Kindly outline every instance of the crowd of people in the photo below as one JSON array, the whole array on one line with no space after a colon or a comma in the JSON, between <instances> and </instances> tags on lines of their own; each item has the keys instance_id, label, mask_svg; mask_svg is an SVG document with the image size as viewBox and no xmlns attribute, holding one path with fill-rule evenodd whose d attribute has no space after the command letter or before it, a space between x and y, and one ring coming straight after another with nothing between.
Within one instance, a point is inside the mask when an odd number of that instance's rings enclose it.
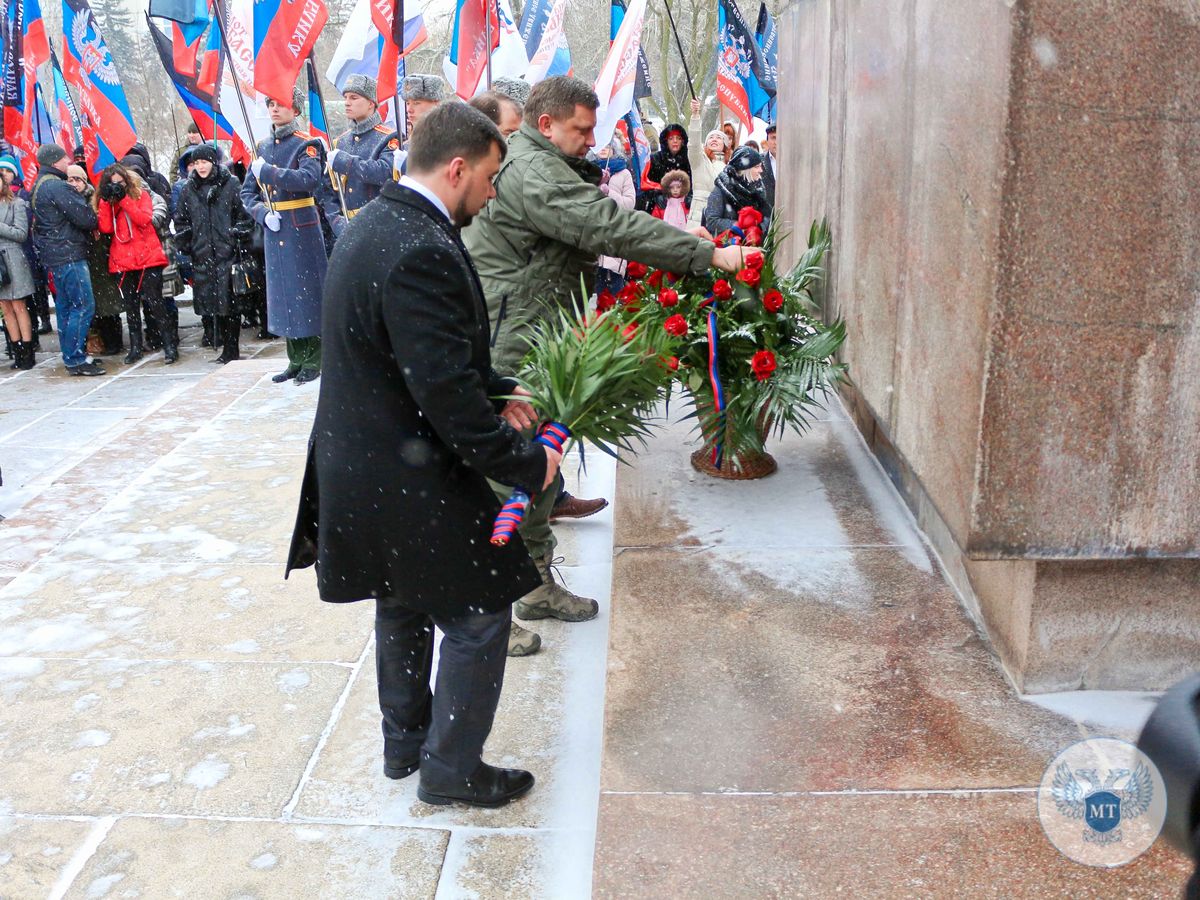
<instances>
[{"instance_id":1,"label":"crowd of people","mask_svg":"<svg viewBox=\"0 0 1200 900\"><path fill-rule=\"evenodd\" d=\"M287 342L287 366L273 381L309 383L324 373L288 570L316 564L321 599L335 602L374 599L385 774L398 779L422 769L420 796L430 802L495 806L520 796L534 783L530 773L486 766L480 756L498 701L506 657L537 653L542 637L511 619L584 622L598 616L598 601L572 593L557 575L555 521L593 515L608 501L573 497L564 489L559 452L529 440L539 419L513 378L543 321L622 285L627 260L678 273L737 272L757 250L714 242L747 205L771 220L775 130L768 131L766 152L740 145L723 127L699 139L701 109L695 105L689 126L664 127L644 180L622 138L594 148L598 99L590 85L571 77L549 78L534 86L502 79L468 104L455 101L437 76L411 75L403 84L410 140L380 120L374 79L355 74L343 91L349 128L328 145L302 128L303 94L267 103L272 126L245 172L227 164L220 149L194 134L179 154L175 184L155 172L142 146L100 173L94 192L84 172L55 144L38 148L36 181L26 188L15 159L0 156L0 254L8 263L0 300L17 367L31 367L42 313L37 286L53 294L63 361L71 375L104 375L97 358L121 343L120 313L126 316L129 364L160 348L167 366L179 358L177 287L186 279L218 363L239 358L238 333L249 317ZM514 483L535 493L515 541L498 550L483 536ZM436 694L428 687L434 623L444 632Z\"/></svg>"},{"instance_id":2,"label":"crowd of people","mask_svg":"<svg viewBox=\"0 0 1200 900\"><path fill-rule=\"evenodd\" d=\"M11 368L31 369L41 348L39 337L51 332L51 296L64 365L71 375L104 375L103 357L122 356L127 365L160 350L167 366L179 357L178 296L190 283L194 310L203 323L202 346L218 349L217 364L239 359L241 330L257 327L260 340L282 335L287 341L289 364L277 379L303 384L320 376L319 314L326 259L349 221L389 182L401 176L407 151L401 135L379 118L373 79L354 74L343 91L349 130L327 146L302 129L303 97L297 92L291 107L271 101L272 136L262 142L250 170L229 161L218 146L203 142L196 125L189 128L188 143L177 151L174 183L155 170L146 147L137 143L121 161L103 169L94 188L81 164L52 143L39 148L34 183L25 186L21 167L11 154L0 155L0 305ZM600 191L623 209L644 211L679 228L705 227L714 234L728 229L743 206L754 206L768 221L774 202L775 168L774 126L769 127L763 151L752 140L737 148L735 129L728 123L700 138L701 106L694 100L689 124L663 127L645 179L636 169L628 142L620 133L605 147L589 149L586 159L600 168ZM520 80L501 79L470 103L494 122L506 139L519 130L530 87ZM402 85L409 130L430 110L450 98L441 77L415 74ZM596 260L596 291L616 294L624 284L625 260L600 252Z\"/></svg>"}]
</instances>

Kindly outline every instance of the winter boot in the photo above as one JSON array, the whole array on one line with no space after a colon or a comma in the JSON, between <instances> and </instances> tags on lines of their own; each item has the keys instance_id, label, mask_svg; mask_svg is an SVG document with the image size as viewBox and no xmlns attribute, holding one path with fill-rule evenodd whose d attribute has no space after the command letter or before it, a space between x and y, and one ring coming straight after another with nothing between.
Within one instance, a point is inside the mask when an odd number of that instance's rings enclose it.
<instances>
[{"instance_id":1,"label":"winter boot","mask_svg":"<svg viewBox=\"0 0 1200 900\"><path fill-rule=\"evenodd\" d=\"M514 605L514 615L525 620L531 620L552 617L568 622L580 622L590 620L598 614L599 604L594 600L577 596L556 581L552 569L559 560L552 560L548 553L545 558L533 560L543 580L542 585L519 600Z\"/></svg>"},{"instance_id":2,"label":"winter boot","mask_svg":"<svg viewBox=\"0 0 1200 900\"><path fill-rule=\"evenodd\" d=\"M39 335L49 334L53 331L50 318L48 312L41 314L41 324L37 331Z\"/></svg>"},{"instance_id":3,"label":"winter boot","mask_svg":"<svg viewBox=\"0 0 1200 900\"><path fill-rule=\"evenodd\" d=\"M532 655L540 649L541 639L539 635L520 626L515 622L511 622L507 653L508 657L520 657Z\"/></svg>"},{"instance_id":4,"label":"winter boot","mask_svg":"<svg viewBox=\"0 0 1200 900\"><path fill-rule=\"evenodd\" d=\"M201 347L216 347L218 342L216 320L215 316L205 315L201 317L203 326L203 335Z\"/></svg>"},{"instance_id":5,"label":"winter boot","mask_svg":"<svg viewBox=\"0 0 1200 900\"><path fill-rule=\"evenodd\" d=\"M17 345L17 368L21 370L29 370L33 368L35 364L35 354L32 341L20 341Z\"/></svg>"},{"instance_id":6,"label":"winter boot","mask_svg":"<svg viewBox=\"0 0 1200 900\"><path fill-rule=\"evenodd\" d=\"M240 331L240 323L238 315L220 316L219 321L221 327L222 345L222 352L214 361L221 364L225 364L240 359L239 347Z\"/></svg>"},{"instance_id":7,"label":"winter boot","mask_svg":"<svg viewBox=\"0 0 1200 900\"><path fill-rule=\"evenodd\" d=\"M125 364L132 364L140 360L144 354L142 321L136 310L127 316L127 321L129 332L129 350L124 359Z\"/></svg>"}]
</instances>

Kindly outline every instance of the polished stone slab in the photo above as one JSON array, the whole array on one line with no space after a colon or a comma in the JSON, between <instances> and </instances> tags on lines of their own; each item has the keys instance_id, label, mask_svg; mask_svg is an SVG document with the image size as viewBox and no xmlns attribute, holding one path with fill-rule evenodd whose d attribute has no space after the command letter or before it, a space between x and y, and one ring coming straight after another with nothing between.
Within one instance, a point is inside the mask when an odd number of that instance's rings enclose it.
<instances>
[{"instance_id":1,"label":"polished stone slab","mask_svg":"<svg viewBox=\"0 0 1200 900\"><path fill-rule=\"evenodd\" d=\"M760 791L1014 786L1037 784L1047 761L1079 732L1054 714L1020 703L936 569L914 565L899 548L684 550L624 550L615 559L603 782L605 790Z\"/></svg>"},{"instance_id":2,"label":"polished stone slab","mask_svg":"<svg viewBox=\"0 0 1200 900\"><path fill-rule=\"evenodd\" d=\"M179 662L50 660L25 656L0 661L0 809L21 813L102 815L136 812L184 814L278 816L294 791L350 673L349 667L330 664Z\"/></svg>"},{"instance_id":3,"label":"polished stone slab","mask_svg":"<svg viewBox=\"0 0 1200 900\"><path fill-rule=\"evenodd\" d=\"M17 899L49 896L75 852L84 841L93 827L91 822L74 820L24 819L0 816L0 897Z\"/></svg>"},{"instance_id":4,"label":"polished stone slab","mask_svg":"<svg viewBox=\"0 0 1200 900\"><path fill-rule=\"evenodd\" d=\"M0 656L245 661L324 661L354 663L361 653L370 627L370 610L363 604L320 604L312 577L296 576L286 582L278 565L235 565L183 559L107 563L43 562L0 590Z\"/></svg>"},{"instance_id":5,"label":"polished stone slab","mask_svg":"<svg viewBox=\"0 0 1200 900\"><path fill-rule=\"evenodd\" d=\"M116 823L71 886L65 897L86 900L105 897L204 897L212 900L318 898L385 897L397 900L433 900L448 836L446 831L318 824L125 818Z\"/></svg>"},{"instance_id":6,"label":"polished stone slab","mask_svg":"<svg viewBox=\"0 0 1200 900\"><path fill-rule=\"evenodd\" d=\"M959 795L847 795L825 796L602 795L593 897L604 898L820 897L862 897L1097 898L1161 898L1179 895L1192 867L1161 843L1130 865L1112 870L1082 866L1061 855L1046 838L1037 819L1034 793L970 794Z\"/></svg>"}]
</instances>

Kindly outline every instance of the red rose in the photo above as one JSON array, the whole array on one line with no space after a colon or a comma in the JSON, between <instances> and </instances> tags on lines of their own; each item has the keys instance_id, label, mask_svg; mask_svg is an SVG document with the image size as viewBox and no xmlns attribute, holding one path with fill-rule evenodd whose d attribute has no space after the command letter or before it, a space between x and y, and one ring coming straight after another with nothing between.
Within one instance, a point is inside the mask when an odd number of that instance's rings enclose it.
<instances>
[{"instance_id":1,"label":"red rose","mask_svg":"<svg viewBox=\"0 0 1200 900\"><path fill-rule=\"evenodd\" d=\"M726 230L717 235L715 239L718 246L729 246L737 243L739 239L731 230Z\"/></svg>"},{"instance_id":2,"label":"red rose","mask_svg":"<svg viewBox=\"0 0 1200 900\"><path fill-rule=\"evenodd\" d=\"M678 304L679 299L678 294L674 289L666 288L659 292L658 298L661 305L665 307L672 307Z\"/></svg>"},{"instance_id":3,"label":"red rose","mask_svg":"<svg viewBox=\"0 0 1200 900\"><path fill-rule=\"evenodd\" d=\"M638 326L637 323L629 323L624 329L622 333L623 338L626 343L630 342L636 334Z\"/></svg>"},{"instance_id":4,"label":"red rose","mask_svg":"<svg viewBox=\"0 0 1200 900\"><path fill-rule=\"evenodd\" d=\"M772 289L764 294L762 301L764 306L768 312L775 313L779 312L782 308L784 304L784 296L777 290Z\"/></svg>"},{"instance_id":5,"label":"red rose","mask_svg":"<svg viewBox=\"0 0 1200 900\"><path fill-rule=\"evenodd\" d=\"M742 207L739 212L737 222L737 226L744 231L751 227L757 226L763 221L763 215L752 207Z\"/></svg>"},{"instance_id":6,"label":"red rose","mask_svg":"<svg viewBox=\"0 0 1200 900\"><path fill-rule=\"evenodd\" d=\"M677 337L681 337L688 332L688 324L685 318L679 314L675 314L666 319L663 326L666 331L670 334Z\"/></svg>"},{"instance_id":7,"label":"red rose","mask_svg":"<svg viewBox=\"0 0 1200 900\"><path fill-rule=\"evenodd\" d=\"M734 292L732 287L725 279L717 279L713 285L712 292L715 298L719 300L727 300L733 297Z\"/></svg>"},{"instance_id":8,"label":"red rose","mask_svg":"<svg viewBox=\"0 0 1200 900\"><path fill-rule=\"evenodd\" d=\"M759 285L761 278L760 272L754 269L747 267L737 273L736 279L750 287L754 288Z\"/></svg>"},{"instance_id":9,"label":"red rose","mask_svg":"<svg viewBox=\"0 0 1200 900\"><path fill-rule=\"evenodd\" d=\"M679 367L679 360L676 356L672 356L668 358L666 363L669 370L673 371L677 371Z\"/></svg>"},{"instance_id":10,"label":"red rose","mask_svg":"<svg viewBox=\"0 0 1200 900\"><path fill-rule=\"evenodd\" d=\"M632 283L628 283L618 293L616 299L620 301L622 304L627 306L633 303L639 298L640 294L639 285Z\"/></svg>"},{"instance_id":11,"label":"red rose","mask_svg":"<svg viewBox=\"0 0 1200 900\"><path fill-rule=\"evenodd\" d=\"M765 263L765 255L761 253L755 253L753 254L747 254L745 258L745 267L757 271L761 271Z\"/></svg>"},{"instance_id":12,"label":"red rose","mask_svg":"<svg viewBox=\"0 0 1200 900\"><path fill-rule=\"evenodd\" d=\"M656 289L661 288L664 276L664 272L660 270L653 271L646 280L647 284Z\"/></svg>"},{"instance_id":13,"label":"red rose","mask_svg":"<svg viewBox=\"0 0 1200 900\"><path fill-rule=\"evenodd\" d=\"M646 266L640 263L631 261L627 264L626 273L627 278L634 280L639 280L647 274L648 270Z\"/></svg>"},{"instance_id":14,"label":"red rose","mask_svg":"<svg viewBox=\"0 0 1200 900\"><path fill-rule=\"evenodd\" d=\"M597 311L602 312L614 307L616 301L614 296L610 291L604 290L599 293L597 297L596 307Z\"/></svg>"},{"instance_id":15,"label":"red rose","mask_svg":"<svg viewBox=\"0 0 1200 900\"><path fill-rule=\"evenodd\" d=\"M749 246L761 246L764 237L761 229L756 226L751 226L745 230L744 243Z\"/></svg>"},{"instance_id":16,"label":"red rose","mask_svg":"<svg viewBox=\"0 0 1200 900\"><path fill-rule=\"evenodd\" d=\"M776 368L776 363L775 356L771 351L763 350L755 353L751 360L751 368L759 381L765 380L769 378Z\"/></svg>"}]
</instances>

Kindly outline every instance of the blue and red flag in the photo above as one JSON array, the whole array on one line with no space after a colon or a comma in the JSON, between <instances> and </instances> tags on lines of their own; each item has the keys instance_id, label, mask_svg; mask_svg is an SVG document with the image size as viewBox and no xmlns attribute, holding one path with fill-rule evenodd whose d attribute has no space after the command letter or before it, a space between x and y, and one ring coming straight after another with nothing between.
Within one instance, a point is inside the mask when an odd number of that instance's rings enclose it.
<instances>
[{"instance_id":1,"label":"blue and red flag","mask_svg":"<svg viewBox=\"0 0 1200 900\"><path fill-rule=\"evenodd\" d=\"M756 115L770 123L776 122L776 102L774 94L777 90L778 52L778 34L775 22L764 0L761 4L755 32L755 40L760 50L764 69L764 78L762 85L765 91L772 93L766 104L754 111Z\"/></svg>"},{"instance_id":2,"label":"blue and red flag","mask_svg":"<svg viewBox=\"0 0 1200 900\"><path fill-rule=\"evenodd\" d=\"M209 30L203 53L200 57L199 70L197 77L197 85L203 91L214 96L218 93L221 76L222 55L223 51L219 28L214 26Z\"/></svg>"},{"instance_id":3,"label":"blue and red flag","mask_svg":"<svg viewBox=\"0 0 1200 900\"><path fill-rule=\"evenodd\" d=\"M194 69L189 72L180 71L176 66L177 57L172 46L173 42L152 22L147 19L149 30L160 59L175 88L205 140L233 140L234 134L231 126L218 109L211 91L205 91L199 84Z\"/></svg>"},{"instance_id":4,"label":"blue and red flag","mask_svg":"<svg viewBox=\"0 0 1200 900\"><path fill-rule=\"evenodd\" d=\"M760 49L753 34L737 6L735 0L718 0L717 94L722 105L732 110L748 131L753 131L753 116L766 107L775 94L773 73L768 72Z\"/></svg>"},{"instance_id":5,"label":"blue and red flag","mask_svg":"<svg viewBox=\"0 0 1200 900\"><path fill-rule=\"evenodd\" d=\"M323 100L321 95L319 83L311 57L307 62L306 66L309 121L309 132L315 137L323 139L326 144L330 145L329 127L325 117Z\"/></svg>"},{"instance_id":6,"label":"blue and red flag","mask_svg":"<svg viewBox=\"0 0 1200 900\"><path fill-rule=\"evenodd\" d=\"M123 157L136 142L136 132L126 97L112 57L87 0L63 0L64 60L64 75L79 91L82 117L87 117L84 132L86 150L88 146L88 128L94 140L90 149L95 158L87 157L92 176L96 178L100 170Z\"/></svg>"},{"instance_id":7,"label":"blue and red flag","mask_svg":"<svg viewBox=\"0 0 1200 900\"><path fill-rule=\"evenodd\" d=\"M255 0L253 6L254 74L253 89L279 103L290 105L300 70L304 65L328 19L328 11L324 0Z\"/></svg>"},{"instance_id":8,"label":"blue and red flag","mask_svg":"<svg viewBox=\"0 0 1200 900\"><path fill-rule=\"evenodd\" d=\"M499 46L501 33L497 0L457 0L448 58L449 64L454 67L455 75L454 90L461 99L468 100L474 96L486 71L489 57ZM491 18L491 45L487 46L488 18Z\"/></svg>"},{"instance_id":9,"label":"blue and red flag","mask_svg":"<svg viewBox=\"0 0 1200 900\"><path fill-rule=\"evenodd\" d=\"M73 154L75 147L81 146L82 140L78 111L68 91L65 79L57 56L51 47L51 58L58 122L58 141L69 154Z\"/></svg>"},{"instance_id":10,"label":"blue and red flag","mask_svg":"<svg viewBox=\"0 0 1200 900\"><path fill-rule=\"evenodd\" d=\"M5 9L3 24L3 96L5 135L20 155L26 183L32 183L37 167L34 155L38 144L53 139L51 134L42 134L37 119L37 68L49 60L49 46L38 0L10 0Z\"/></svg>"},{"instance_id":11,"label":"blue and red flag","mask_svg":"<svg viewBox=\"0 0 1200 900\"><path fill-rule=\"evenodd\" d=\"M652 153L640 116L640 111L636 100L633 107L618 126L630 146L632 157L632 166L639 176L636 183L638 192L659 189L660 185L649 180L648 176Z\"/></svg>"}]
</instances>

